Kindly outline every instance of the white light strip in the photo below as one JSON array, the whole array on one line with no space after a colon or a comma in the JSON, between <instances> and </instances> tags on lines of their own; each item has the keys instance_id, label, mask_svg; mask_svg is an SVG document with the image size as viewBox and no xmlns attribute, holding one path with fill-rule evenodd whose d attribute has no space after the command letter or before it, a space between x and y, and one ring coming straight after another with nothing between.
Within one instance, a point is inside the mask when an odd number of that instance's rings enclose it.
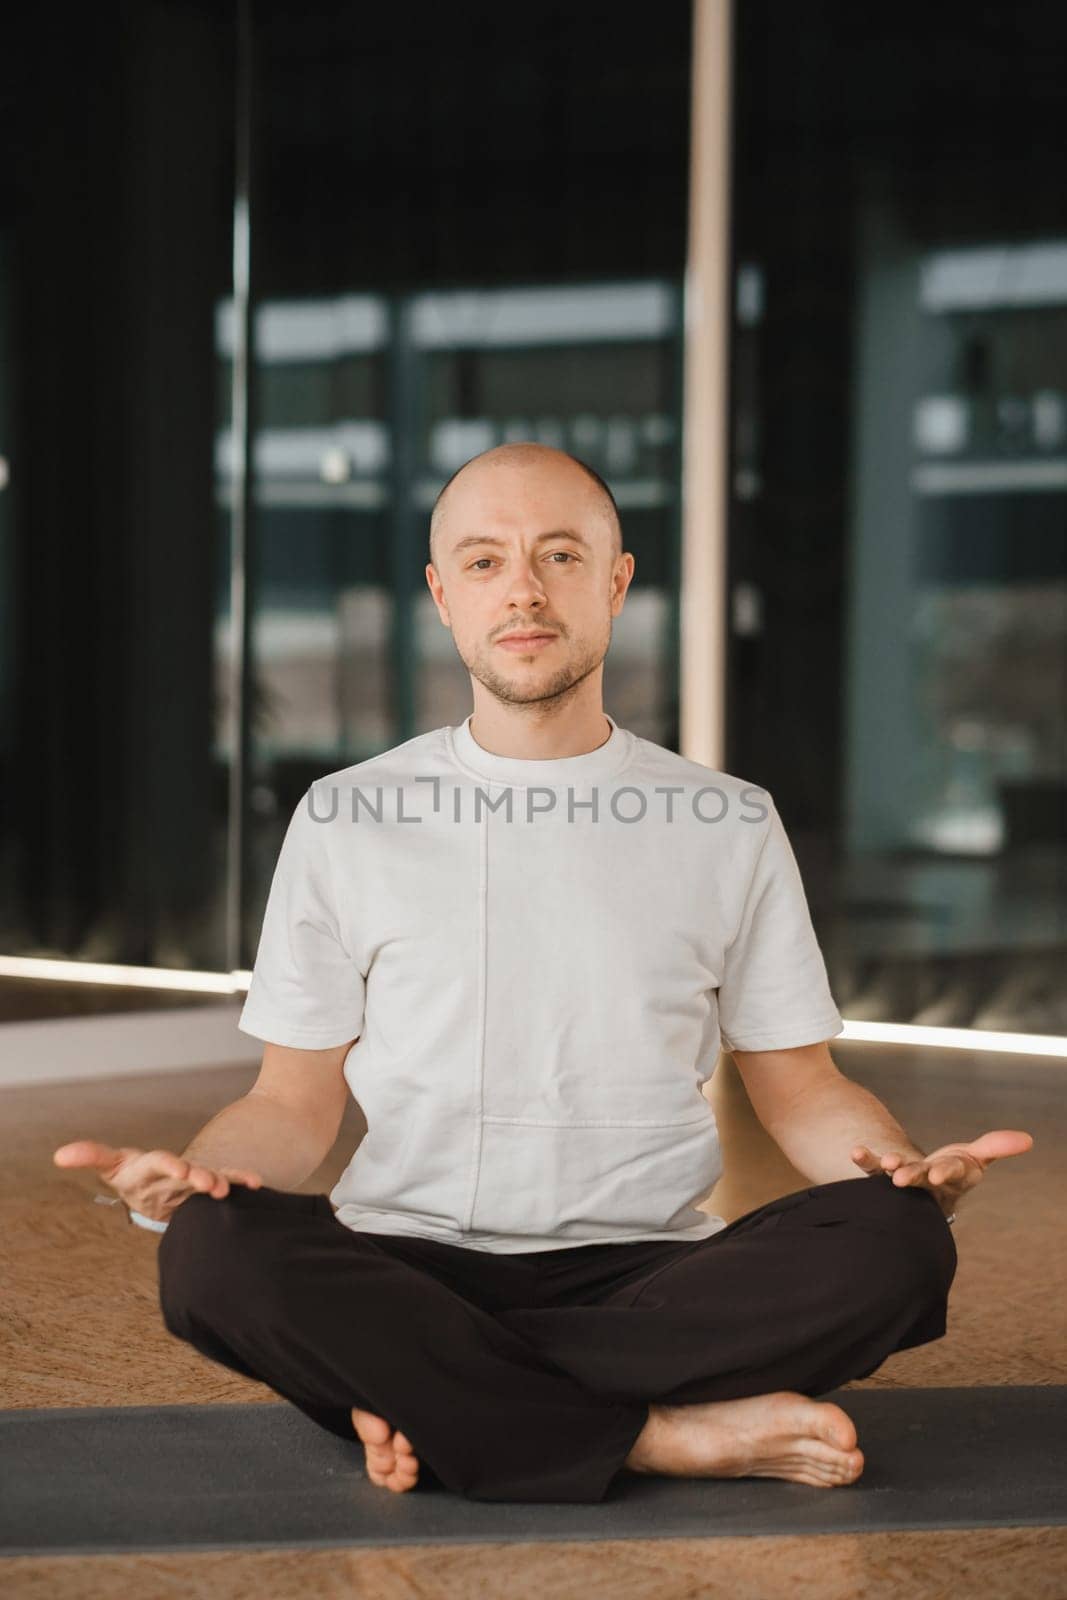
<instances>
[{"instance_id":1,"label":"white light strip","mask_svg":"<svg viewBox=\"0 0 1067 1600\"><path fill-rule=\"evenodd\" d=\"M252 973L241 970L224 973L140 967L39 958L0 956L0 976L38 978L119 986L235 994L247 991ZM912 1047L958 1048L968 1050L1067 1058L1067 1037L872 1021L844 1021L844 1032L836 1038L851 1042L895 1043Z\"/></svg>"},{"instance_id":2,"label":"white light strip","mask_svg":"<svg viewBox=\"0 0 1067 1600\"><path fill-rule=\"evenodd\" d=\"M991 462L943 462L922 464L912 469L910 481L914 492L929 495L939 495L999 492L1039 492L1061 489L1067 486L1067 459L1056 458L1044 460Z\"/></svg>"},{"instance_id":3,"label":"white light strip","mask_svg":"<svg viewBox=\"0 0 1067 1600\"><path fill-rule=\"evenodd\" d=\"M658 279L544 287L428 292L410 297L413 343L421 350L594 343L608 340L628 343L669 338L674 324L674 286ZM260 363L305 363L337 360L386 348L390 337L388 306L381 296L348 295L326 300L262 301L255 312L255 352ZM232 298L215 305L215 349L220 356L233 355L235 322Z\"/></svg>"},{"instance_id":4,"label":"white light strip","mask_svg":"<svg viewBox=\"0 0 1067 1600\"><path fill-rule=\"evenodd\" d=\"M251 972L237 970L230 973L132 966L43 958L0 956L0 976L127 987L227 994L246 992L251 978Z\"/></svg>"},{"instance_id":5,"label":"white light strip","mask_svg":"<svg viewBox=\"0 0 1067 1600\"><path fill-rule=\"evenodd\" d=\"M385 347L388 339L388 312L384 298L373 296L347 295L331 299L260 303L255 312L255 347L257 359L265 363L306 362L320 360L335 360L349 354L361 354ZM233 299L227 299L216 304L215 319L216 353L233 356L235 327Z\"/></svg>"},{"instance_id":6,"label":"white light strip","mask_svg":"<svg viewBox=\"0 0 1067 1600\"><path fill-rule=\"evenodd\" d=\"M475 290L432 292L416 295L412 301L412 341L419 349L488 348L506 346L586 345L603 341L630 343L668 338L674 325L673 289L668 283L650 280L632 283L601 283L550 288Z\"/></svg>"},{"instance_id":7,"label":"white light strip","mask_svg":"<svg viewBox=\"0 0 1067 1600\"><path fill-rule=\"evenodd\" d=\"M1010 306L1063 304L1067 299L1067 242L1054 240L1013 246L998 245L934 253L921 261L919 302L922 309L933 313Z\"/></svg>"},{"instance_id":8,"label":"white light strip","mask_svg":"<svg viewBox=\"0 0 1067 1600\"><path fill-rule=\"evenodd\" d=\"M851 1041L897 1043L911 1047L939 1047L1062 1058L1067 1058L1067 1037L992 1031L977 1029L900 1024L885 1022L849 1021L845 1019L845 1031L836 1038Z\"/></svg>"}]
</instances>

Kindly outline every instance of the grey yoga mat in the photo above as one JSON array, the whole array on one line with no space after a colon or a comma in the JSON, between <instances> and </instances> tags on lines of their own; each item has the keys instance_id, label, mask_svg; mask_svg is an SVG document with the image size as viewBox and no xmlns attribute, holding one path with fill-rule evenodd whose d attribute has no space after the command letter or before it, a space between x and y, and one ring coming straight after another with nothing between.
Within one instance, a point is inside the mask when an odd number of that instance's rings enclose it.
<instances>
[{"instance_id":1,"label":"grey yoga mat","mask_svg":"<svg viewBox=\"0 0 1067 1600\"><path fill-rule=\"evenodd\" d=\"M866 1465L858 1482L826 1489L770 1479L684 1479L619 1472L603 1501L592 1505L470 1501L434 1483L400 1495L371 1484L363 1474L363 1447L328 1434L287 1403L0 1411L0 1554L73 1552L666 1538L1058 1524L1067 1522L1067 1385L957 1388L841 1390L818 1397L840 1403L856 1423Z\"/></svg>"}]
</instances>

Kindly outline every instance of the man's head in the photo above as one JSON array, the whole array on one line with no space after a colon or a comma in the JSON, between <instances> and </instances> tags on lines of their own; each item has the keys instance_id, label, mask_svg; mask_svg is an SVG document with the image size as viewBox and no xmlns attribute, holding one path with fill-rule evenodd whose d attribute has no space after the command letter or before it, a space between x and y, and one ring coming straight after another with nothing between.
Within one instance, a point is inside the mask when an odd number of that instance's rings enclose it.
<instances>
[{"instance_id":1,"label":"man's head","mask_svg":"<svg viewBox=\"0 0 1067 1600\"><path fill-rule=\"evenodd\" d=\"M526 704L557 699L600 669L610 643L612 618L619 614L633 573L633 556L623 552L618 509L606 484L591 468L566 452L532 442L500 445L477 456L454 473L437 497L431 517L427 580L443 623L450 628L458 653L474 679L501 702ZM553 635L550 643L526 651L501 645L502 638L541 630Z\"/></svg>"}]
</instances>

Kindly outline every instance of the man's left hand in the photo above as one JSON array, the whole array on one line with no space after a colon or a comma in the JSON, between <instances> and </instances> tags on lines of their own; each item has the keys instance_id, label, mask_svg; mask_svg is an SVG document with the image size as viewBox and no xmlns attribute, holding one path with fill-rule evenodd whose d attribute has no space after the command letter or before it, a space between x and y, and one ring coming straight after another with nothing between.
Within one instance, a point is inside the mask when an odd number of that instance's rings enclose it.
<instances>
[{"instance_id":1,"label":"man's left hand","mask_svg":"<svg viewBox=\"0 0 1067 1600\"><path fill-rule=\"evenodd\" d=\"M919 1159L895 1150L878 1155L863 1145L854 1146L851 1153L853 1161L869 1175L886 1172L898 1188L911 1185L931 1189L946 1216L950 1215L961 1197L980 1182L988 1166L995 1160L1028 1152L1035 1142L1028 1133L1012 1130L999 1130L986 1133L972 1142L946 1145Z\"/></svg>"}]
</instances>

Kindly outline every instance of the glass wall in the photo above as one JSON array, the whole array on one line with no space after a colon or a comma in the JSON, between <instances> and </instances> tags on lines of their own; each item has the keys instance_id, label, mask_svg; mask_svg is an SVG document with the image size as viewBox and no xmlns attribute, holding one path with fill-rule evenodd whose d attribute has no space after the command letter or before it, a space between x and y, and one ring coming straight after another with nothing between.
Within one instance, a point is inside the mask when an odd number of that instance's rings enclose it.
<instances>
[{"instance_id":1,"label":"glass wall","mask_svg":"<svg viewBox=\"0 0 1067 1600\"><path fill-rule=\"evenodd\" d=\"M220 885L225 881L226 774L213 755L212 595L219 554L212 496L215 411L214 306L230 285L233 202L234 21L225 6L105 2L62 14L22 6L6 19L0 61L0 892L0 953L203 969L225 964ZM122 991L51 994L8 978L1 995L3 1016L130 1002ZM137 990L135 1004L162 1003Z\"/></svg>"},{"instance_id":2,"label":"glass wall","mask_svg":"<svg viewBox=\"0 0 1067 1600\"><path fill-rule=\"evenodd\" d=\"M606 476L618 498L636 573L605 664L605 699L617 720L663 743L676 742L682 293L686 239L690 10L680 4L657 30L609 5L543 5L513 12L490 3L407 9L403 28L392 15L332 2L305 12L268 0L253 7L252 261L254 350L251 392L253 491L249 561L249 760L244 821L244 953L251 952L283 827L309 780L469 714L470 678L437 614L425 579L430 505L450 473L476 452L508 439L540 439L578 453ZM219 306L219 359L226 363L233 312ZM226 494L227 439L219 438L219 493Z\"/></svg>"},{"instance_id":3,"label":"glass wall","mask_svg":"<svg viewBox=\"0 0 1067 1600\"><path fill-rule=\"evenodd\" d=\"M1029 0L1010 7L898 5L878 13L831 0L784 8L752 0L737 8L736 299L730 763L774 790L802 850L838 1003L850 1018L1064 1033L1067 1029L1067 270L1067 193L1059 175L1067 125L1067 13Z\"/></svg>"},{"instance_id":4,"label":"glass wall","mask_svg":"<svg viewBox=\"0 0 1067 1600\"><path fill-rule=\"evenodd\" d=\"M1 953L220 970L250 966L284 823L309 780L468 714L469 680L425 585L430 504L460 462L497 441L531 437L573 449L613 484L637 568L605 667L605 701L621 724L676 747L682 301L688 180L690 5L672 7L656 23L609 4L406 6L403 16L335 1L206 5L194 0L105 0L59 43L32 21L0 61L0 116L11 107L13 146L27 151L0 192L0 351L19 345L0 382L0 456L10 461L11 492L0 490L0 617L18 613L0 660L0 758L3 768ZM234 220L249 180L250 309L233 295ZM243 574L247 627L234 607ZM234 534L246 510L244 560Z\"/></svg>"},{"instance_id":5,"label":"glass wall","mask_svg":"<svg viewBox=\"0 0 1067 1600\"><path fill-rule=\"evenodd\" d=\"M586 457L613 485L637 568L605 667L605 700L617 721L677 749L681 362L687 223L691 5L642 12L607 4L406 6L403 16L329 0L299 7L279 0L107 0L56 29L24 9L0 58L0 731L0 953L218 970L249 966L284 822L309 780L468 714L470 683L426 588L428 507L458 463L496 441L537 437ZM1058 175L1067 117L1067 12L1030 0L1008 7L743 2L735 6L727 738L724 767L773 791L795 843L839 1004L849 1017L1067 1032L1067 383L1067 192ZM234 302L235 203L244 196L241 140L249 155L250 307ZM243 571L247 626L234 611Z\"/></svg>"},{"instance_id":6,"label":"glass wall","mask_svg":"<svg viewBox=\"0 0 1067 1600\"><path fill-rule=\"evenodd\" d=\"M627 548L641 547L642 572L615 627L605 671L620 721L660 743L671 739L676 721L675 640L679 428L676 410L681 331L681 290L674 278L431 292L389 297L384 294L261 303L254 315L258 421L253 456L257 575L252 723L255 746L265 768L321 768L342 758L358 761L424 730L463 719L471 708L469 676L439 620L420 566L413 585L394 584L390 550L410 526L413 561L428 559L428 516L439 487L469 457L507 439L539 439L582 456L608 477L626 521ZM216 730L218 759L224 760L236 737L233 706L225 702L231 667L229 570L222 564L216 601L218 695L225 708ZM217 502L228 516L234 490L234 440L228 427L217 436ZM217 338L224 395L234 346L233 303L219 305ZM412 467L398 482L393 455L398 435Z\"/></svg>"}]
</instances>

